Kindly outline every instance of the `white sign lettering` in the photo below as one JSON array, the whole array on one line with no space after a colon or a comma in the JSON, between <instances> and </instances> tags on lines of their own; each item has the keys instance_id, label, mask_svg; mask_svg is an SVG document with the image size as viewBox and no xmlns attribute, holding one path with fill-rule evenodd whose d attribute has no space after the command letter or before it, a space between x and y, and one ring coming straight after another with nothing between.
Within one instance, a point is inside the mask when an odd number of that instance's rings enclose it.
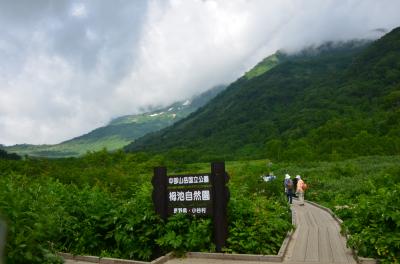
<instances>
[{"instance_id":1,"label":"white sign lettering","mask_svg":"<svg viewBox=\"0 0 400 264\"><path fill-rule=\"evenodd\" d=\"M194 214L206 214L207 212L207 208L203 207L189 208L185 208L185 207L183 208L173 208L173 212L174 214L181 213L185 213L185 214L190 212Z\"/></svg>"},{"instance_id":2,"label":"white sign lettering","mask_svg":"<svg viewBox=\"0 0 400 264\"><path fill-rule=\"evenodd\" d=\"M172 201L176 201L177 200L176 193L177 192L169 192L169 200Z\"/></svg>"},{"instance_id":3,"label":"white sign lettering","mask_svg":"<svg viewBox=\"0 0 400 264\"><path fill-rule=\"evenodd\" d=\"M209 183L209 177L210 176L206 175L204 177L204 183Z\"/></svg>"},{"instance_id":4,"label":"white sign lettering","mask_svg":"<svg viewBox=\"0 0 400 264\"><path fill-rule=\"evenodd\" d=\"M201 191L194 191L193 194L194 197L193 198L194 201L201 201L202 200L201 197Z\"/></svg>"},{"instance_id":5,"label":"white sign lettering","mask_svg":"<svg viewBox=\"0 0 400 264\"><path fill-rule=\"evenodd\" d=\"M178 193L177 191L177 201L185 201L185 195L183 191L179 191Z\"/></svg>"},{"instance_id":6,"label":"white sign lettering","mask_svg":"<svg viewBox=\"0 0 400 264\"><path fill-rule=\"evenodd\" d=\"M210 194L209 190L203 190L202 193L202 200L205 201L209 201L210 199Z\"/></svg>"},{"instance_id":7,"label":"white sign lettering","mask_svg":"<svg viewBox=\"0 0 400 264\"><path fill-rule=\"evenodd\" d=\"M185 176L181 175L183 176L173 176L169 177L168 182L169 185L182 185L201 184L209 184L210 182L210 176L208 175L189 175Z\"/></svg>"},{"instance_id":8,"label":"white sign lettering","mask_svg":"<svg viewBox=\"0 0 400 264\"><path fill-rule=\"evenodd\" d=\"M185 197L186 201L192 201L193 199L193 193L191 191L187 191L185 194Z\"/></svg>"}]
</instances>

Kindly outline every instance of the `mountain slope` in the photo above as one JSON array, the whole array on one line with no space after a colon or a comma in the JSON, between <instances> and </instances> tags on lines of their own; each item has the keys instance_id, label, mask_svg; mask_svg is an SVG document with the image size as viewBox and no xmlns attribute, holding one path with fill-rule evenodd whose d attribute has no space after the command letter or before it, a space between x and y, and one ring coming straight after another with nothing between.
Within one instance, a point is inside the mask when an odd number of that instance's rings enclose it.
<instances>
[{"instance_id":1,"label":"mountain slope","mask_svg":"<svg viewBox=\"0 0 400 264\"><path fill-rule=\"evenodd\" d=\"M143 114L122 116L113 120L106 126L98 128L86 134L55 145L16 145L8 147L1 147L9 152L24 155L47 157L63 157L78 156L90 151L97 151L106 148L111 151L119 149L140 137L150 132L156 131L168 126L185 117L202 106L214 97L226 87L218 86L202 94L190 99L175 103L165 108L159 109L149 112Z\"/></svg>"},{"instance_id":2,"label":"mountain slope","mask_svg":"<svg viewBox=\"0 0 400 264\"><path fill-rule=\"evenodd\" d=\"M248 72L245 73L245 78L250 79L256 77L265 73L273 68L283 61L284 61L286 56L282 53L278 52L274 54L265 58Z\"/></svg>"},{"instance_id":3,"label":"mountain slope","mask_svg":"<svg viewBox=\"0 0 400 264\"><path fill-rule=\"evenodd\" d=\"M343 158L361 155L391 154L399 154L400 146L399 104L400 76L400 29L396 29L373 44L356 41L342 44L329 43L317 48L311 48L295 55L288 56L272 69L251 78L245 76L233 83L222 93L204 107L170 127L144 137L124 148L128 151L146 150L155 152L177 150L185 151L186 155L202 160L221 158L229 159L242 158L258 158L267 156L274 159L302 160Z\"/></svg>"}]
</instances>

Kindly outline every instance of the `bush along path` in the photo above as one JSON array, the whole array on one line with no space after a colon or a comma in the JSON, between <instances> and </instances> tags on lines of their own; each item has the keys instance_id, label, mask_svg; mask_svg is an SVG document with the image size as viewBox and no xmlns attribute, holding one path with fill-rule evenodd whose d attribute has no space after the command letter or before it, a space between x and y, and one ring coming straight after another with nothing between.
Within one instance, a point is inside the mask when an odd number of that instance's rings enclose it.
<instances>
[{"instance_id":1,"label":"bush along path","mask_svg":"<svg viewBox=\"0 0 400 264\"><path fill-rule=\"evenodd\" d=\"M201 251L212 252L216 249L212 241L212 219L190 217L181 214L171 217L168 222L163 222L155 214L151 199L152 186L149 182L136 182L134 186L128 187L129 194L117 189L113 190L98 183L93 186L86 184L79 185L63 183L57 179L43 176L31 177L14 173L4 173L0 169L0 217L7 222L8 229L5 260L8 264L31 263L62 263L61 259L54 253L59 252L67 252L77 255L88 255L115 258L149 261L172 251L180 253L191 251ZM230 235L227 247L228 252L260 254L276 254L287 232L291 228L289 209L284 199L279 199L262 195L250 195L246 187L232 185L229 211Z\"/></svg>"},{"instance_id":2,"label":"bush along path","mask_svg":"<svg viewBox=\"0 0 400 264\"><path fill-rule=\"evenodd\" d=\"M286 263L290 264L299 263L304 264L308 263L313 264L317 263L336 264L355 264L356 262L351 250L346 247L346 239L340 233L340 228L339 224L330 213L320 208L309 203L306 203L305 206L300 206L295 199L292 208L294 213L296 228L292 236L286 251L284 259L282 263ZM260 261L254 261L254 256L249 256L249 260L233 260L232 257L226 257L231 260L224 259L224 256L216 255L216 259L209 259L210 256L205 254L205 258L201 258L201 254L196 254L197 258L175 258L165 262L168 264L185 264L194 263L203 264L208 263L221 264L225 263L238 264L262 263L267 264L270 262ZM69 259L66 263L71 264L77 263L86 264L85 262L77 262Z\"/></svg>"}]
</instances>

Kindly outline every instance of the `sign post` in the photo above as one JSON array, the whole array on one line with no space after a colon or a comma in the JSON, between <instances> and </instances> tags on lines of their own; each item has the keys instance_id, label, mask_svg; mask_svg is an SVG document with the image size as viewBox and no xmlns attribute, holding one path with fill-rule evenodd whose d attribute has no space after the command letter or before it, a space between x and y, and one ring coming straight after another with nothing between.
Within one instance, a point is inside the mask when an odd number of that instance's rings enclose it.
<instances>
[{"instance_id":1,"label":"sign post","mask_svg":"<svg viewBox=\"0 0 400 264\"><path fill-rule=\"evenodd\" d=\"M229 177L225 170L225 163L221 162L211 164L212 177L213 181L214 207L213 221L214 225L214 239L216 246L216 252L222 252L222 248L225 246L228 235L227 209L227 205L229 198L229 191L225 184L229 181Z\"/></svg>"},{"instance_id":2,"label":"sign post","mask_svg":"<svg viewBox=\"0 0 400 264\"><path fill-rule=\"evenodd\" d=\"M155 168L154 169L154 175L152 180L153 188L153 193L152 195L153 201L155 208L156 213L163 219L166 220L167 218L167 201L165 198L167 194L167 181L168 183L167 175L167 171L166 167L157 167Z\"/></svg>"},{"instance_id":3,"label":"sign post","mask_svg":"<svg viewBox=\"0 0 400 264\"><path fill-rule=\"evenodd\" d=\"M194 174L184 175L173 175L167 176L167 169L164 167L158 167L154 168L154 176L152 180L153 186L153 200L156 212L162 219L166 220L168 216L179 213L189 214L199 216L212 216L214 225L214 239L216 246L216 251L220 253L225 245L228 234L227 211L227 205L229 198L229 191L226 185L229 179L228 175L225 171L225 166L224 162L216 162L211 164L211 173Z\"/></svg>"}]
</instances>

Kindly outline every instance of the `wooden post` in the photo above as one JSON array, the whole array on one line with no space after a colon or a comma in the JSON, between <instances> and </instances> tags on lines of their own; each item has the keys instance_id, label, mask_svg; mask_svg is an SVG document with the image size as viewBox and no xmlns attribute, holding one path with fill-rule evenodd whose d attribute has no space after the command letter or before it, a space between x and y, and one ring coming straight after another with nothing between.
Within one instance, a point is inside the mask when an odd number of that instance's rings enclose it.
<instances>
[{"instance_id":1,"label":"wooden post","mask_svg":"<svg viewBox=\"0 0 400 264\"><path fill-rule=\"evenodd\" d=\"M0 218L0 264L3 264L4 259L3 258L5 250L6 236L6 223L2 220Z\"/></svg>"},{"instance_id":2,"label":"wooden post","mask_svg":"<svg viewBox=\"0 0 400 264\"><path fill-rule=\"evenodd\" d=\"M168 203L167 186L168 180L167 175L167 171L166 167L155 167L154 170L154 175L152 179L153 188L153 192L152 197L155 208L156 213L159 214L162 219L166 220L167 218L167 207Z\"/></svg>"},{"instance_id":3,"label":"wooden post","mask_svg":"<svg viewBox=\"0 0 400 264\"><path fill-rule=\"evenodd\" d=\"M214 195L213 204L213 213L214 235L214 241L216 245L216 252L222 252L222 248L226 245L226 240L228 236L227 208L227 205L229 197L229 192L226 186L227 181L228 182L229 178L225 170L225 162L213 162L211 165L212 183L213 197Z\"/></svg>"}]
</instances>

